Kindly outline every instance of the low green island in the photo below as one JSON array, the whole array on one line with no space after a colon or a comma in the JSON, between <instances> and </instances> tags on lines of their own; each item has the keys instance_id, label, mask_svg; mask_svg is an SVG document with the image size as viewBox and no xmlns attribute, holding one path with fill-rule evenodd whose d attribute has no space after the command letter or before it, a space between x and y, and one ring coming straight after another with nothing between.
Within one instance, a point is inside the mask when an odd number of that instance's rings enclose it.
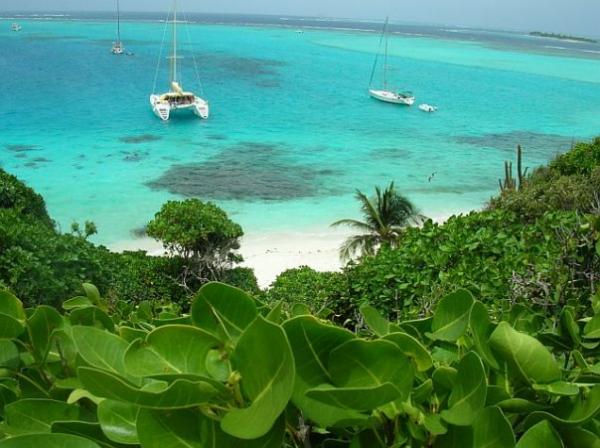
<instances>
[{"instance_id":1,"label":"low green island","mask_svg":"<svg viewBox=\"0 0 600 448\"><path fill-rule=\"evenodd\" d=\"M572 36L559 33L542 32L538 31L534 31L529 33L530 36L549 38L563 40L581 42L594 43L598 43L598 41L594 39L583 37Z\"/></svg>"},{"instance_id":2,"label":"low green island","mask_svg":"<svg viewBox=\"0 0 600 448\"><path fill-rule=\"evenodd\" d=\"M148 235L163 242L168 255L157 257L141 252L112 253L88 240L97 230L91 221L62 234L47 212L43 198L13 176L0 169L0 448L126 448L282 448L488 447L509 448L554 447L599 447L600 443L600 140L579 143L544 167L525 169L526 148L517 150L515 165L507 160L498 193L483 209L436 223L423 217L392 183L370 195L356 192L365 219L337 222L360 230L343 248L349 263L339 272L317 272L307 267L284 271L268 289L259 288L251 270L240 268L239 239L244 231L215 204L196 200L167 202L146 227Z\"/></svg>"}]
</instances>

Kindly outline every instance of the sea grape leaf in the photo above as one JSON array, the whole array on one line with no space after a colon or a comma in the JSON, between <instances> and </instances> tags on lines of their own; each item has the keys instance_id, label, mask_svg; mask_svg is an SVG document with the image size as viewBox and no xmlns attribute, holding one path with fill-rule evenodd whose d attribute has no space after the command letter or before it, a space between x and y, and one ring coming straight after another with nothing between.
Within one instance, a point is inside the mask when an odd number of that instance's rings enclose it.
<instances>
[{"instance_id":1,"label":"sea grape leaf","mask_svg":"<svg viewBox=\"0 0 600 448\"><path fill-rule=\"evenodd\" d=\"M491 406L482 410L474 421L472 426L473 430L473 447L480 448L488 447L499 448L513 448L515 445L515 437L510 423L500 409L495 406Z\"/></svg>"},{"instance_id":2,"label":"sea grape leaf","mask_svg":"<svg viewBox=\"0 0 600 448\"><path fill-rule=\"evenodd\" d=\"M496 405L505 412L510 413L523 414L527 414L536 411L540 411L549 409L549 406L519 398L509 398L496 403Z\"/></svg>"},{"instance_id":3,"label":"sea grape leaf","mask_svg":"<svg viewBox=\"0 0 600 448\"><path fill-rule=\"evenodd\" d=\"M100 306L102 301L101 298L99 291L96 286L90 283L83 283L82 286L87 298L95 305Z\"/></svg>"},{"instance_id":4,"label":"sea grape leaf","mask_svg":"<svg viewBox=\"0 0 600 448\"><path fill-rule=\"evenodd\" d=\"M92 441L104 448L126 448L128 445L117 444L108 439L102 430L99 424L90 422L80 421L59 421L52 424L52 433L69 434L81 437Z\"/></svg>"},{"instance_id":5,"label":"sea grape leaf","mask_svg":"<svg viewBox=\"0 0 600 448\"><path fill-rule=\"evenodd\" d=\"M470 323L471 332L475 349L485 363L493 369L498 370L499 366L498 363L494 357L488 343L488 340L493 330L493 327L490 321L487 309L481 302L475 301L472 307L469 319Z\"/></svg>"},{"instance_id":6,"label":"sea grape leaf","mask_svg":"<svg viewBox=\"0 0 600 448\"><path fill-rule=\"evenodd\" d=\"M446 296L440 300L433 318L431 329L431 333L426 336L434 340L440 340L454 342L464 334L468 327L470 311L474 301L473 297L469 291L465 290L459 290Z\"/></svg>"},{"instance_id":7,"label":"sea grape leaf","mask_svg":"<svg viewBox=\"0 0 600 448\"><path fill-rule=\"evenodd\" d=\"M91 300L86 297L82 296L78 296L67 300L62 303L62 308L67 311L69 311L78 308L88 307L94 305Z\"/></svg>"},{"instance_id":8,"label":"sea grape leaf","mask_svg":"<svg viewBox=\"0 0 600 448\"><path fill-rule=\"evenodd\" d=\"M144 330L139 329L126 326L122 326L118 328L118 333L121 338L130 343L137 339L144 339L149 332Z\"/></svg>"},{"instance_id":9,"label":"sea grape leaf","mask_svg":"<svg viewBox=\"0 0 600 448\"><path fill-rule=\"evenodd\" d=\"M292 397L292 401L298 408L302 409L307 419L315 422L323 427L329 427L340 421L349 420L362 420L363 416L357 412L344 410L336 406L332 406L310 398L305 395L307 390L333 381L327 369L328 358L331 351L345 342L354 338L354 334L344 329L324 323L312 316L299 316L286 321L283 325L292 349L296 367L295 385Z\"/></svg>"},{"instance_id":10,"label":"sea grape leaf","mask_svg":"<svg viewBox=\"0 0 600 448\"><path fill-rule=\"evenodd\" d=\"M358 411L370 411L386 404L397 400L401 398L402 394L392 383L387 382L376 386L352 387L339 388L331 385L323 385L316 388L310 389L306 392L307 397L314 399L331 406Z\"/></svg>"},{"instance_id":11,"label":"sea grape leaf","mask_svg":"<svg viewBox=\"0 0 600 448\"><path fill-rule=\"evenodd\" d=\"M5 290L0 289L0 338L17 338L24 330L24 325L26 320L26 316L23 307L22 302L12 294Z\"/></svg>"},{"instance_id":12,"label":"sea grape leaf","mask_svg":"<svg viewBox=\"0 0 600 448\"><path fill-rule=\"evenodd\" d=\"M351 339L331 351L328 362L328 369L333 385L342 389L355 388L367 388L379 386L388 383L392 383L400 393L399 400L405 400L411 391L414 372L414 367L410 361L394 343L383 339L369 341L361 339Z\"/></svg>"},{"instance_id":13,"label":"sea grape leaf","mask_svg":"<svg viewBox=\"0 0 600 448\"><path fill-rule=\"evenodd\" d=\"M139 444L139 441L136 426L137 416L140 408L132 404L114 400L106 399L98 403L97 412L98 420L100 424L102 431L110 441L125 444Z\"/></svg>"},{"instance_id":14,"label":"sea grape leaf","mask_svg":"<svg viewBox=\"0 0 600 448\"><path fill-rule=\"evenodd\" d=\"M546 419L558 425L573 426L583 424L596 416L600 411L600 385L595 385L585 397L582 393L575 397L564 397L559 400L552 411L540 411L531 413L525 420L524 425L527 429L540 421Z\"/></svg>"},{"instance_id":15,"label":"sea grape leaf","mask_svg":"<svg viewBox=\"0 0 600 448\"><path fill-rule=\"evenodd\" d=\"M64 327L64 322L63 317L52 307L42 305L37 307L32 315L28 318L27 323L30 339L34 349L42 359L44 358L51 346L51 338L55 330Z\"/></svg>"},{"instance_id":16,"label":"sea grape leaf","mask_svg":"<svg viewBox=\"0 0 600 448\"><path fill-rule=\"evenodd\" d=\"M103 369L126 378L131 381L135 380L129 375L125 367L124 360L124 356L128 346L127 342L114 334L98 328L85 326L74 326L71 330L72 337L80 355L86 363L93 367Z\"/></svg>"},{"instance_id":17,"label":"sea grape leaf","mask_svg":"<svg viewBox=\"0 0 600 448\"><path fill-rule=\"evenodd\" d=\"M575 384L570 383L563 381L558 381L553 383L547 384L535 384L532 386L534 390L544 392L552 395L561 396L576 396L579 392L579 387Z\"/></svg>"},{"instance_id":18,"label":"sea grape leaf","mask_svg":"<svg viewBox=\"0 0 600 448\"><path fill-rule=\"evenodd\" d=\"M26 434L28 435L23 435L0 440L0 448L80 448L100 448L100 446L93 441L78 436L67 434Z\"/></svg>"},{"instance_id":19,"label":"sea grape leaf","mask_svg":"<svg viewBox=\"0 0 600 448\"><path fill-rule=\"evenodd\" d=\"M245 329L252 323L258 314L257 308L253 299L242 290L220 283L212 282L203 286L197 293L193 303L191 313L194 324L221 340L237 340Z\"/></svg>"},{"instance_id":20,"label":"sea grape leaf","mask_svg":"<svg viewBox=\"0 0 600 448\"><path fill-rule=\"evenodd\" d=\"M225 433L221 429L218 422L205 417L200 411L193 409L180 410L168 412L142 409L139 414L137 422L141 443L144 448L234 448L242 447L247 448L281 448L285 429L285 419L282 415L267 434L259 438L251 440L241 440Z\"/></svg>"},{"instance_id":21,"label":"sea grape leaf","mask_svg":"<svg viewBox=\"0 0 600 448\"><path fill-rule=\"evenodd\" d=\"M583 448L600 448L600 439L597 434L577 426L560 427L559 429L560 435L566 447Z\"/></svg>"},{"instance_id":22,"label":"sea grape leaf","mask_svg":"<svg viewBox=\"0 0 600 448\"><path fill-rule=\"evenodd\" d=\"M404 355L410 358L414 361L419 372L424 372L430 369L433 365L432 357L426 347L419 341L413 337L405 333L392 333L385 336L383 339L394 343L402 351Z\"/></svg>"},{"instance_id":23,"label":"sea grape leaf","mask_svg":"<svg viewBox=\"0 0 600 448\"><path fill-rule=\"evenodd\" d=\"M124 355L124 363L128 374L139 377L145 377L174 374L183 374L203 376L209 375L205 365L208 352L220 346L220 341L213 335L197 327L178 325L161 326L148 334L144 340L138 339L131 344Z\"/></svg>"},{"instance_id":24,"label":"sea grape leaf","mask_svg":"<svg viewBox=\"0 0 600 448\"><path fill-rule=\"evenodd\" d=\"M76 308L72 310L69 317L72 325L77 325L95 327L108 330L110 332L115 332L114 323L106 312L98 307L94 306L89 306L91 307Z\"/></svg>"},{"instance_id":25,"label":"sea grape leaf","mask_svg":"<svg viewBox=\"0 0 600 448\"><path fill-rule=\"evenodd\" d=\"M312 314L310 309L306 304L302 303L294 303L291 308L291 315L294 317L306 315L310 315Z\"/></svg>"},{"instance_id":26,"label":"sea grape leaf","mask_svg":"<svg viewBox=\"0 0 600 448\"><path fill-rule=\"evenodd\" d=\"M21 433L35 433L50 432L52 423L56 421L75 420L79 419L79 409L77 406L68 404L60 401L45 399L24 399L11 403L5 407L6 426Z\"/></svg>"},{"instance_id":27,"label":"sea grape leaf","mask_svg":"<svg viewBox=\"0 0 600 448\"><path fill-rule=\"evenodd\" d=\"M256 439L268 433L292 397L295 378L295 366L291 348L286 335L281 327L266 320L262 316L258 316L255 320L242 334L232 355L232 366L240 373L242 378L241 382L242 390L251 403L247 408L230 410L223 418L221 422L221 428L230 435L243 439Z\"/></svg>"},{"instance_id":28,"label":"sea grape leaf","mask_svg":"<svg viewBox=\"0 0 600 448\"><path fill-rule=\"evenodd\" d=\"M596 314L594 317L585 324L583 332L583 337L586 339L600 339L600 314Z\"/></svg>"},{"instance_id":29,"label":"sea grape leaf","mask_svg":"<svg viewBox=\"0 0 600 448\"><path fill-rule=\"evenodd\" d=\"M456 378L453 388L448 401L448 409L441 412L441 417L448 423L459 426L466 426L471 425L485 406L487 387L485 371L481 360L475 352L470 352L462 358L458 366Z\"/></svg>"},{"instance_id":30,"label":"sea grape leaf","mask_svg":"<svg viewBox=\"0 0 600 448\"><path fill-rule=\"evenodd\" d=\"M454 367L441 366L434 370L432 376L433 386L436 393L440 394L451 391L454 387L457 380L457 371Z\"/></svg>"},{"instance_id":31,"label":"sea grape leaf","mask_svg":"<svg viewBox=\"0 0 600 448\"><path fill-rule=\"evenodd\" d=\"M377 309L370 305L366 304L360 307L360 311L367 325L373 332L376 336L382 337L389 333L390 329L390 322L381 315Z\"/></svg>"},{"instance_id":32,"label":"sea grape leaf","mask_svg":"<svg viewBox=\"0 0 600 448\"><path fill-rule=\"evenodd\" d=\"M571 307L565 307L561 312L560 317L560 321L563 329L569 336L574 346L578 346L581 342L580 335L580 330L575 318L575 315Z\"/></svg>"},{"instance_id":33,"label":"sea grape leaf","mask_svg":"<svg viewBox=\"0 0 600 448\"><path fill-rule=\"evenodd\" d=\"M167 386L166 384L158 390L141 389L114 374L102 370L86 367L79 367L78 372L79 378L84 387L96 396L134 404L143 407L158 409L178 409L202 405L207 403L219 393L211 384L203 381L190 381L186 379L179 379Z\"/></svg>"},{"instance_id":34,"label":"sea grape leaf","mask_svg":"<svg viewBox=\"0 0 600 448\"><path fill-rule=\"evenodd\" d=\"M0 368L14 369L18 368L20 364L19 351L16 345L11 340L5 339L0 339Z\"/></svg>"},{"instance_id":35,"label":"sea grape leaf","mask_svg":"<svg viewBox=\"0 0 600 448\"><path fill-rule=\"evenodd\" d=\"M556 382L561 380L561 372L552 354L536 339L526 334L516 331L506 322L500 322L490 337L489 342L494 354L498 360L506 363L513 374L527 383L535 383L544 384Z\"/></svg>"},{"instance_id":36,"label":"sea grape leaf","mask_svg":"<svg viewBox=\"0 0 600 448\"><path fill-rule=\"evenodd\" d=\"M547 420L543 420L530 428L521 436L515 448L564 448L563 442L557 432Z\"/></svg>"}]
</instances>

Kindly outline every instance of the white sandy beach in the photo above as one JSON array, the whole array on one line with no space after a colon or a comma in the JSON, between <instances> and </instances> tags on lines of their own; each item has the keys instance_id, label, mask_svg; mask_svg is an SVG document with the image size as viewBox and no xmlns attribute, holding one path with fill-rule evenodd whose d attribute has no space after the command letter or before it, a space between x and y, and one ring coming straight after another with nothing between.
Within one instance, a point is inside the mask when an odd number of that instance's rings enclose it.
<instances>
[{"instance_id":1,"label":"white sandy beach","mask_svg":"<svg viewBox=\"0 0 600 448\"><path fill-rule=\"evenodd\" d=\"M346 229L337 230L327 228L323 231L283 232L258 234L252 233L242 237L240 252L245 260L242 265L254 269L260 287L265 288L269 286L280 273L288 269L304 266L308 266L318 271L334 271L340 269L339 248L342 243L350 234ZM150 238L141 238L110 245L109 249L119 252L127 250L144 250L153 255L162 255L164 251L160 243Z\"/></svg>"}]
</instances>

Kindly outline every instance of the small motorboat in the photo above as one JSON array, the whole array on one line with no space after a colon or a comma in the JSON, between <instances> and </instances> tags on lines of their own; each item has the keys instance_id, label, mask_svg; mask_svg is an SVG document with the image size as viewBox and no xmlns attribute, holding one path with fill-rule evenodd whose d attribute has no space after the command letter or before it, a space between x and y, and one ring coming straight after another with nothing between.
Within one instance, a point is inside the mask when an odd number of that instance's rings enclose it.
<instances>
[{"instance_id":1,"label":"small motorboat","mask_svg":"<svg viewBox=\"0 0 600 448\"><path fill-rule=\"evenodd\" d=\"M14 23L11 25L11 29L13 32L17 32L21 31L22 28L20 24L16 23Z\"/></svg>"},{"instance_id":2,"label":"small motorboat","mask_svg":"<svg viewBox=\"0 0 600 448\"><path fill-rule=\"evenodd\" d=\"M420 106L419 104L419 109L423 111L428 113L432 113L437 111L437 108L438 107L427 104L421 104Z\"/></svg>"}]
</instances>

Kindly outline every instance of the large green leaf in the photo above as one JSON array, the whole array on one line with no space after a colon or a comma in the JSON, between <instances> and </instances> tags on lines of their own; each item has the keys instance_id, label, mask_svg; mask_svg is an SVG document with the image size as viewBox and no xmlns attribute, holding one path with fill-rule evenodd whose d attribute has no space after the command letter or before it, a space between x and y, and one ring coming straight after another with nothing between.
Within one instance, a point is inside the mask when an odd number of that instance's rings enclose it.
<instances>
[{"instance_id":1,"label":"large green leaf","mask_svg":"<svg viewBox=\"0 0 600 448\"><path fill-rule=\"evenodd\" d=\"M393 342L402 352L406 356L414 360L418 371L424 372L430 369L433 365L432 357L426 347L419 341L415 338L405 333L390 333L382 339Z\"/></svg>"},{"instance_id":2,"label":"large green leaf","mask_svg":"<svg viewBox=\"0 0 600 448\"><path fill-rule=\"evenodd\" d=\"M205 285L199 290L192 305L192 317L194 324L222 340L236 340L242 333L255 319L258 313L254 300L243 291L234 287L214 282Z\"/></svg>"},{"instance_id":3,"label":"large green leaf","mask_svg":"<svg viewBox=\"0 0 600 448\"><path fill-rule=\"evenodd\" d=\"M0 440L0 448L100 448L100 446L93 441L77 436L66 434L29 434L16 437Z\"/></svg>"},{"instance_id":4,"label":"large green leaf","mask_svg":"<svg viewBox=\"0 0 600 448\"><path fill-rule=\"evenodd\" d=\"M525 420L524 424L527 428L532 426L542 420L546 419L558 425L572 426L583 424L590 420L600 413L600 385L595 385L588 394L581 394L576 397L565 397L560 399L552 411L541 411L531 413Z\"/></svg>"},{"instance_id":5,"label":"large green leaf","mask_svg":"<svg viewBox=\"0 0 600 448\"><path fill-rule=\"evenodd\" d=\"M4 339L0 339L0 369L5 368L12 369L16 369L20 364L19 351L16 345L10 340Z\"/></svg>"},{"instance_id":6,"label":"large green leaf","mask_svg":"<svg viewBox=\"0 0 600 448\"><path fill-rule=\"evenodd\" d=\"M517 443L516 448L564 448L561 438L548 421L543 420L526 431Z\"/></svg>"},{"instance_id":7,"label":"large green leaf","mask_svg":"<svg viewBox=\"0 0 600 448\"><path fill-rule=\"evenodd\" d=\"M136 427L136 423L139 407L131 404L113 400L106 399L101 401L98 405L97 412L98 419L102 430L107 438L115 442L126 444L138 444L139 442Z\"/></svg>"},{"instance_id":8,"label":"large green leaf","mask_svg":"<svg viewBox=\"0 0 600 448\"><path fill-rule=\"evenodd\" d=\"M134 376L143 377L176 374L183 374L203 376L209 376L206 366L206 359L209 351L218 347L220 343L216 337L196 327L180 325L170 325L160 327L148 334L144 340L139 339L131 344L125 354L125 366L128 372Z\"/></svg>"},{"instance_id":9,"label":"large green leaf","mask_svg":"<svg viewBox=\"0 0 600 448\"><path fill-rule=\"evenodd\" d=\"M401 394L401 399L406 399L411 389L414 372L414 367L410 361L394 343L387 340L376 340L370 341L359 339L351 339L330 352L328 367L333 385L342 388L353 388L374 387L389 383L393 384Z\"/></svg>"},{"instance_id":10,"label":"large green leaf","mask_svg":"<svg viewBox=\"0 0 600 448\"><path fill-rule=\"evenodd\" d=\"M23 399L7 405L5 409L6 423L10 429L20 433L26 432L33 433L50 432L52 423L56 421L75 420L79 419L79 408L74 405L70 405L64 402L45 399Z\"/></svg>"},{"instance_id":11,"label":"large green leaf","mask_svg":"<svg viewBox=\"0 0 600 448\"><path fill-rule=\"evenodd\" d=\"M147 388L141 389L129 383L117 375L102 370L86 367L79 367L78 373L79 378L84 387L95 396L126 402L144 407L159 409L178 409L202 405L207 403L219 392L211 385L202 381L192 381L181 379L175 381L169 385L165 383L155 383L152 389Z\"/></svg>"},{"instance_id":12,"label":"large green leaf","mask_svg":"<svg viewBox=\"0 0 600 448\"><path fill-rule=\"evenodd\" d=\"M402 394L398 388L391 383L387 382L376 386L352 387L337 387L329 385L323 385L316 388L310 389L306 392L307 397L335 407L357 411L371 411L379 407L395 401L401 398Z\"/></svg>"},{"instance_id":13,"label":"large green leaf","mask_svg":"<svg viewBox=\"0 0 600 448\"><path fill-rule=\"evenodd\" d=\"M448 401L448 409L441 412L441 417L450 424L461 426L471 425L485 406L487 388L485 371L480 358L476 353L471 352L462 358L458 366L457 376Z\"/></svg>"},{"instance_id":14,"label":"large green leaf","mask_svg":"<svg viewBox=\"0 0 600 448\"><path fill-rule=\"evenodd\" d=\"M370 305L366 304L360 307L360 311L368 327L372 330L374 334L380 337L384 336L389 333L390 329L390 322L381 315L377 309Z\"/></svg>"},{"instance_id":15,"label":"large green leaf","mask_svg":"<svg viewBox=\"0 0 600 448\"><path fill-rule=\"evenodd\" d=\"M232 436L244 439L255 439L264 435L269 431L292 397L295 378L295 367L291 348L285 333L281 327L265 320L262 316L258 316L255 320L244 332L240 338L232 356L232 365L241 375L241 383L243 391L251 403L249 407L241 409L233 409L226 414L221 422L222 429Z\"/></svg>"},{"instance_id":16,"label":"large green leaf","mask_svg":"<svg viewBox=\"0 0 600 448\"><path fill-rule=\"evenodd\" d=\"M124 356L128 347L128 343L116 335L95 327L79 326L74 326L72 329L72 336L80 355L86 363L93 367L99 368L127 378L128 380L133 381L133 377L127 373L124 363Z\"/></svg>"},{"instance_id":17,"label":"large green leaf","mask_svg":"<svg viewBox=\"0 0 600 448\"><path fill-rule=\"evenodd\" d=\"M352 333L344 329L327 324L321 322L313 316L299 316L285 322L283 326L289 340L295 361L296 369L295 385L292 397L293 403L302 410L306 418L317 423L323 427L331 426L341 421L360 420L364 417L358 413L341 409L337 406L332 406L310 398L306 396L306 391L319 385L333 382L327 368L328 359L331 351L345 342L355 337Z\"/></svg>"},{"instance_id":18,"label":"large green leaf","mask_svg":"<svg viewBox=\"0 0 600 448\"><path fill-rule=\"evenodd\" d=\"M88 307L82 307L73 309L70 314L70 320L73 325L91 326L107 330L114 333L114 324L112 320L105 311L95 306L90 306Z\"/></svg>"},{"instance_id":19,"label":"large green leaf","mask_svg":"<svg viewBox=\"0 0 600 448\"><path fill-rule=\"evenodd\" d=\"M497 359L502 361L507 364L513 375L528 383L552 383L561 380L561 372L552 354L536 339L526 334L516 331L507 322L501 322L493 332L489 340L490 345Z\"/></svg>"},{"instance_id":20,"label":"large green leaf","mask_svg":"<svg viewBox=\"0 0 600 448\"><path fill-rule=\"evenodd\" d=\"M600 439L597 434L579 427L572 426L574 427L564 427L560 428L560 435L566 447L571 448L600 448Z\"/></svg>"},{"instance_id":21,"label":"large green leaf","mask_svg":"<svg viewBox=\"0 0 600 448\"><path fill-rule=\"evenodd\" d=\"M15 338L23 332L26 318L25 311L24 313L22 302L6 290L0 289L0 338Z\"/></svg>"},{"instance_id":22,"label":"large green leaf","mask_svg":"<svg viewBox=\"0 0 600 448\"><path fill-rule=\"evenodd\" d=\"M510 423L498 407L493 406L486 408L480 412L477 418L473 423L473 448L513 448L515 445L515 437Z\"/></svg>"},{"instance_id":23,"label":"large green leaf","mask_svg":"<svg viewBox=\"0 0 600 448\"><path fill-rule=\"evenodd\" d=\"M431 332L428 336L434 340L455 341L463 335L467 329L469 322L469 316L474 300L470 292L466 290L459 290L448 295L441 299L437 307L432 323Z\"/></svg>"},{"instance_id":24,"label":"large green leaf","mask_svg":"<svg viewBox=\"0 0 600 448\"><path fill-rule=\"evenodd\" d=\"M200 411L192 409L172 411L168 412L142 409L139 414L137 422L141 443L144 448L278 448L282 447L285 424L283 416L279 418L270 432L260 438L251 440L243 440L235 438L223 432L217 422L206 417Z\"/></svg>"},{"instance_id":25,"label":"large green leaf","mask_svg":"<svg viewBox=\"0 0 600 448\"><path fill-rule=\"evenodd\" d=\"M41 358L44 358L50 348L52 336L55 330L63 327L64 323L63 317L53 308L48 306L43 305L37 307L34 312L27 321L29 336L34 349Z\"/></svg>"},{"instance_id":26,"label":"large green leaf","mask_svg":"<svg viewBox=\"0 0 600 448\"><path fill-rule=\"evenodd\" d=\"M52 433L69 434L81 437L92 441L104 448L127 448L129 445L118 444L109 440L103 432L99 424L93 422L75 421L59 421L52 424Z\"/></svg>"},{"instance_id":27,"label":"large green leaf","mask_svg":"<svg viewBox=\"0 0 600 448\"><path fill-rule=\"evenodd\" d=\"M477 301L473 304L470 315L470 327L473 338L473 342L475 349L481 357L484 362L492 368L497 370L499 367L498 363L494 357L489 346L488 341L493 329L486 307L481 302Z\"/></svg>"},{"instance_id":28,"label":"large green leaf","mask_svg":"<svg viewBox=\"0 0 600 448\"><path fill-rule=\"evenodd\" d=\"M600 314L596 314L593 318L586 323L584 327L584 338L589 339L600 339Z\"/></svg>"}]
</instances>

